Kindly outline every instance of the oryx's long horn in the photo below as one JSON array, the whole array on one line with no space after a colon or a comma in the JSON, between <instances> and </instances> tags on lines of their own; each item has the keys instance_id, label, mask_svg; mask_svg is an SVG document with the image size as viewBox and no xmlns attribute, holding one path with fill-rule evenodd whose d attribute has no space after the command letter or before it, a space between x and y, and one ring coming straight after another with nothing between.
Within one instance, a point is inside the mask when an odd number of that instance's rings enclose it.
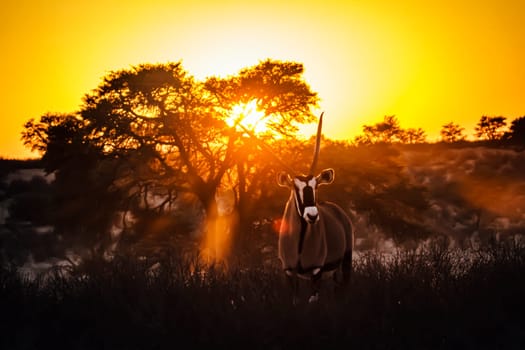
<instances>
[{"instance_id":1,"label":"oryx's long horn","mask_svg":"<svg viewBox=\"0 0 525 350\"><path fill-rule=\"evenodd\" d=\"M313 160L310 169L309 173L310 175L314 175L315 169L317 165L320 149L321 133L322 127L322 123L324 112L322 112L320 117L319 120L317 131L316 140Z\"/></svg>"}]
</instances>

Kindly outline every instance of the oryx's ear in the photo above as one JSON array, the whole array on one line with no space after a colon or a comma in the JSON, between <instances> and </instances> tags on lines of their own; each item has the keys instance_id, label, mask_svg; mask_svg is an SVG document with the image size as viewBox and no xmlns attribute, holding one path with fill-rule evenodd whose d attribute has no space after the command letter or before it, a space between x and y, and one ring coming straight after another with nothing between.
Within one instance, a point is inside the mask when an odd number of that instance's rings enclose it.
<instances>
[{"instance_id":1,"label":"oryx's ear","mask_svg":"<svg viewBox=\"0 0 525 350\"><path fill-rule=\"evenodd\" d=\"M335 175L335 173L333 169L329 168L322 171L321 172L316 178L317 185L328 184L332 183L334 179Z\"/></svg>"},{"instance_id":2,"label":"oryx's ear","mask_svg":"<svg viewBox=\"0 0 525 350\"><path fill-rule=\"evenodd\" d=\"M277 178L277 182L279 186L290 188L292 185L292 180L291 178L286 172L282 171L278 173Z\"/></svg>"}]
</instances>

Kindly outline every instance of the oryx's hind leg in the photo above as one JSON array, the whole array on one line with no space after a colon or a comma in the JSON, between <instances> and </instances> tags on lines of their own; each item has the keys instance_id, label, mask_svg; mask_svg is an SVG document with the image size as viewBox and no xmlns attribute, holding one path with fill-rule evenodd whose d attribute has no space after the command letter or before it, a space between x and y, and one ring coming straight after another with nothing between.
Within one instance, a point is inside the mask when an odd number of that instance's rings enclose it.
<instances>
[{"instance_id":1,"label":"oryx's hind leg","mask_svg":"<svg viewBox=\"0 0 525 350\"><path fill-rule=\"evenodd\" d=\"M352 265L352 251L347 251L344 255L340 265L337 270L333 277L334 283L334 290L338 296L344 296L349 286L351 281Z\"/></svg>"},{"instance_id":2,"label":"oryx's hind leg","mask_svg":"<svg viewBox=\"0 0 525 350\"><path fill-rule=\"evenodd\" d=\"M333 273L332 277L333 281L334 291L335 291L340 288L343 284L343 278L342 263Z\"/></svg>"}]
</instances>

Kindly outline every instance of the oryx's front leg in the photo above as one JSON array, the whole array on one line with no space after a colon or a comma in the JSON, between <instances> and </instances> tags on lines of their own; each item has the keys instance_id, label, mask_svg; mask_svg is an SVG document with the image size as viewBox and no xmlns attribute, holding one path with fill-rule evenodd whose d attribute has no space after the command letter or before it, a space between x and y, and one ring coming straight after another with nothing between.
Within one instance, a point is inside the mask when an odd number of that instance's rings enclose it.
<instances>
[{"instance_id":1,"label":"oryx's front leg","mask_svg":"<svg viewBox=\"0 0 525 350\"><path fill-rule=\"evenodd\" d=\"M298 278L295 272L290 269L286 269L285 271L286 275L286 278L290 288L292 295L292 301L293 305L297 305L298 301Z\"/></svg>"},{"instance_id":2,"label":"oryx's front leg","mask_svg":"<svg viewBox=\"0 0 525 350\"><path fill-rule=\"evenodd\" d=\"M312 294L309 298L308 302L310 303L317 302L319 299L319 293L321 285L321 279L322 275L321 268L315 268L314 270L313 268L311 279L310 277L311 282Z\"/></svg>"}]
</instances>

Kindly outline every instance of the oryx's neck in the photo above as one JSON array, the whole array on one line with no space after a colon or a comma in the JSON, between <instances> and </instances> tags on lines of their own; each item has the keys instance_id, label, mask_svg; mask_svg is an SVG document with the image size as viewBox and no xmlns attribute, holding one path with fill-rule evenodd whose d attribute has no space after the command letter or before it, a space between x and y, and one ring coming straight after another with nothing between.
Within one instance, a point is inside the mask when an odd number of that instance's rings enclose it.
<instances>
[{"instance_id":1,"label":"oryx's neck","mask_svg":"<svg viewBox=\"0 0 525 350\"><path fill-rule=\"evenodd\" d=\"M294 191L291 191L290 196L286 204L284 213L283 218L286 222L291 223L290 228L296 228L291 232L295 231L299 232L301 225L301 218L298 213L298 209L297 202Z\"/></svg>"},{"instance_id":2,"label":"oryx's neck","mask_svg":"<svg viewBox=\"0 0 525 350\"><path fill-rule=\"evenodd\" d=\"M284 234L297 237L297 253L299 257L302 253L305 236L307 228L307 224L305 220L299 215L297 208L297 203L294 192L292 191L285 208L285 211L283 216L283 220L286 224L280 227L282 231L284 226L285 232L281 232L281 234Z\"/></svg>"}]
</instances>

